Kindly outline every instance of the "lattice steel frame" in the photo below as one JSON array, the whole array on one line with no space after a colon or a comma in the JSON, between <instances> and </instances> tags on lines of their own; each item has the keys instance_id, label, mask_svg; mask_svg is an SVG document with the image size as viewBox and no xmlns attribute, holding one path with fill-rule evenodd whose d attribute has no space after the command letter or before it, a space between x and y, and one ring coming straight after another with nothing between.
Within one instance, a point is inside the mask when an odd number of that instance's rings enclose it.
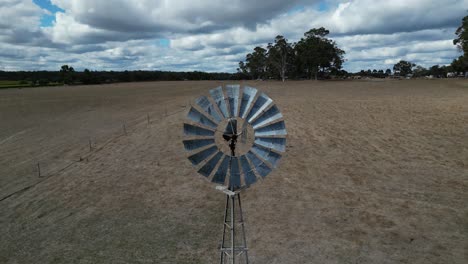
<instances>
[{"instance_id":1,"label":"lattice steel frame","mask_svg":"<svg viewBox=\"0 0 468 264\"><path fill-rule=\"evenodd\" d=\"M222 242L220 249L220 264L249 263L248 258L248 250L246 240L245 229L241 201L240 193L233 193L226 193L226 202L224 218ZM238 204L238 214L235 209L236 199ZM228 242L226 238L228 232L230 234L229 238L230 242ZM240 233L238 228L238 227L240 227Z\"/></svg>"}]
</instances>

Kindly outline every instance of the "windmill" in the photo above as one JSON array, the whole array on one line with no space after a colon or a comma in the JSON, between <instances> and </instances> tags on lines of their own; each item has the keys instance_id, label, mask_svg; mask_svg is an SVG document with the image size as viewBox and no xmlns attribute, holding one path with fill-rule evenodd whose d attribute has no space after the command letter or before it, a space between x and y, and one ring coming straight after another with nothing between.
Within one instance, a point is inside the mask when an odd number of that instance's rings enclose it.
<instances>
[{"instance_id":1,"label":"windmill","mask_svg":"<svg viewBox=\"0 0 468 264\"><path fill-rule=\"evenodd\" d=\"M245 234L244 221L242 212L240 191L247 188L261 179L265 178L277 165L281 157L281 153L285 151L286 139L287 134L282 114L272 100L264 93L252 87L236 85L228 85L220 86L209 91L210 97L202 96L196 99L187 114L187 120L183 125L184 137L183 143L188 154L188 158L197 169L197 172L213 183L217 184L216 189L226 193L226 204L225 208L222 241L220 249L220 263L248 263L248 251Z\"/></svg>"}]
</instances>

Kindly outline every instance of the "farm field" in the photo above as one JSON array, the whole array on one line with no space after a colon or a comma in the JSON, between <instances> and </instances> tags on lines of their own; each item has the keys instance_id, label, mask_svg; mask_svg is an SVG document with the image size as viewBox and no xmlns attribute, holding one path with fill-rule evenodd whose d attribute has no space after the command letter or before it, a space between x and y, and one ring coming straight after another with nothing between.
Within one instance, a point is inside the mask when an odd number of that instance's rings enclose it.
<instances>
[{"instance_id":1,"label":"farm field","mask_svg":"<svg viewBox=\"0 0 468 264\"><path fill-rule=\"evenodd\" d=\"M14 81L4 80L0 80L0 89L13 88L25 88L38 87L39 85L38 83L34 83L34 84L30 81ZM47 82L47 86L55 86L62 85L62 84L55 82Z\"/></svg>"},{"instance_id":2,"label":"farm field","mask_svg":"<svg viewBox=\"0 0 468 264\"><path fill-rule=\"evenodd\" d=\"M5 88L22 87L27 86L30 84L19 82L21 81L14 81L0 80L0 89Z\"/></svg>"},{"instance_id":3,"label":"farm field","mask_svg":"<svg viewBox=\"0 0 468 264\"><path fill-rule=\"evenodd\" d=\"M288 133L287 150L278 169L242 194L250 261L257 263L468 263L468 80L448 80L427 80L240 82L264 90L275 102L285 117ZM182 124L190 101L223 83L214 81L158 82L0 90L0 263L216 263L221 236L225 197L193 169L183 149Z\"/></svg>"}]
</instances>

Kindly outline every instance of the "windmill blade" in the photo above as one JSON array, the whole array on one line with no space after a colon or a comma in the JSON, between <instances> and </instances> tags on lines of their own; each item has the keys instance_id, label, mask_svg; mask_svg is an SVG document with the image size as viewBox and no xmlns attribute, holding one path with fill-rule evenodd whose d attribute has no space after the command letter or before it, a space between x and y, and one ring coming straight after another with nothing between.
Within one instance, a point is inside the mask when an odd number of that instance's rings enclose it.
<instances>
[{"instance_id":1,"label":"windmill blade","mask_svg":"<svg viewBox=\"0 0 468 264\"><path fill-rule=\"evenodd\" d=\"M278 162L281 157L281 155L277 153L273 152L268 149L257 144L254 144L252 148L252 152L255 153L255 154L271 164L273 168L276 168Z\"/></svg>"},{"instance_id":2,"label":"windmill blade","mask_svg":"<svg viewBox=\"0 0 468 264\"><path fill-rule=\"evenodd\" d=\"M215 143L214 137L213 139L200 139L184 140L183 142L184 146L187 151L192 151L199 148L207 146L212 144L216 144Z\"/></svg>"},{"instance_id":3,"label":"windmill blade","mask_svg":"<svg viewBox=\"0 0 468 264\"><path fill-rule=\"evenodd\" d=\"M241 136L241 143L244 143L245 144L247 140L247 126L248 122L245 120L244 120L241 130L240 134Z\"/></svg>"},{"instance_id":4,"label":"windmill blade","mask_svg":"<svg viewBox=\"0 0 468 264\"><path fill-rule=\"evenodd\" d=\"M202 109L218 123L221 122L222 118L218 111L216 109L214 105L209 101L208 97L204 96L200 96L202 97L197 98L195 102L198 106Z\"/></svg>"},{"instance_id":5,"label":"windmill blade","mask_svg":"<svg viewBox=\"0 0 468 264\"><path fill-rule=\"evenodd\" d=\"M216 129L217 125L217 124L212 121L207 117L195 108L191 107L191 108L187 116L188 118L197 123L203 125L211 127L215 129Z\"/></svg>"},{"instance_id":6,"label":"windmill blade","mask_svg":"<svg viewBox=\"0 0 468 264\"><path fill-rule=\"evenodd\" d=\"M257 93L257 90L254 88L247 86L245 86L243 90L243 92L242 96L239 116L245 119L252 104L253 100L254 100Z\"/></svg>"},{"instance_id":7,"label":"windmill blade","mask_svg":"<svg viewBox=\"0 0 468 264\"><path fill-rule=\"evenodd\" d=\"M240 85L226 85L226 92L229 104L230 116L231 117L237 117L238 115L239 103L239 99Z\"/></svg>"},{"instance_id":8,"label":"windmill blade","mask_svg":"<svg viewBox=\"0 0 468 264\"><path fill-rule=\"evenodd\" d=\"M198 170L198 174L199 173L204 176L207 177L210 175L220 160L223 155L221 151L217 151L219 152L211 158L205 165Z\"/></svg>"},{"instance_id":9,"label":"windmill blade","mask_svg":"<svg viewBox=\"0 0 468 264\"><path fill-rule=\"evenodd\" d=\"M183 131L184 129L184 135L189 136L214 136L214 131L204 128L188 124L184 124Z\"/></svg>"},{"instance_id":10,"label":"windmill blade","mask_svg":"<svg viewBox=\"0 0 468 264\"><path fill-rule=\"evenodd\" d=\"M284 121L278 121L280 122L273 123L263 127L258 127L254 129L256 138L257 137L264 136L283 136L287 135L287 134Z\"/></svg>"},{"instance_id":11,"label":"windmill blade","mask_svg":"<svg viewBox=\"0 0 468 264\"><path fill-rule=\"evenodd\" d=\"M254 129L255 129L262 126L263 125L270 123L283 117L278 108L274 105L271 107L266 111L261 114L251 123Z\"/></svg>"},{"instance_id":12,"label":"windmill blade","mask_svg":"<svg viewBox=\"0 0 468 264\"><path fill-rule=\"evenodd\" d=\"M206 149L192 155L187 158L192 162L193 165L197 165L199 164L206 159L216 152L219 149L215 146L213 146L211 147Z\"/></svg>"},{"instance_id":13,"label":"windmill blade","mask_svg":"<svg viewBox=\"0 0 468 264\"><path fill-rule=\"evenodd\" d=\"M257 97L257 98L250 111L246 118L250 124L258 115L272 103L272 101L266 94L262 93Z\"/></svg>"},{"instance_id":14,"label":"windmill blade","mask_svg":"<svg viewBox=\"0 0 468 264\"><path fill-rule=\"evenodd\" d=\"M257 178L255 174L251 168L249 163L245 155L243 155L239 158L244 177L244 181L246 185L250 185L256 182Z\"/></svg>"},{"instance_id":15,"label":"windmill blade","mask_svg":"<svg viewBox=\"0 0 468 264\"><path fill-rule=\"evenodd\" d=\"M224 157L217 170L212 179L212 182L220 184L224 184L226 179L227 173L229 166L230 157L229 157L226 155L224 155Z\"/></svg>"},{"instance_id":16,"label":"windmill blade","mask_svg":"<svg viewBox=\"0 0 468 264\"><path fill-rule=\"evenodd\" d=\"M229 118L229 115L227 107L225 100L223 91L221 86L217 87L217 88L210 90L210 94L216 104L218 108L224 116L225 118Z\"/></svg>"},{"instance_id":17,"label":"windmill blade","mask_svg":"<svg viewBox=\"0 0 468 264\"><path fill-rule=\"evenodd\" d=\"M256 156L253 152L249 151L246 155L247 158L254 167L256 172L263 178L267 176L271 171L271 168L267 166L265 162L264 162Z\"/></svg>"},{"instance_id":18,"label":"windmill blade","mask_svg":"<svg viewBox=\"0 0 468 264\"><path fill-rule=\"evenodd\" d=\"M255 140L255 144L262 146L266 148L273 149L279 152L283 152L285 151L286 139L284 138L278 138L268 137L270 138L257 137Z\"/></svg>"}]
</instances>

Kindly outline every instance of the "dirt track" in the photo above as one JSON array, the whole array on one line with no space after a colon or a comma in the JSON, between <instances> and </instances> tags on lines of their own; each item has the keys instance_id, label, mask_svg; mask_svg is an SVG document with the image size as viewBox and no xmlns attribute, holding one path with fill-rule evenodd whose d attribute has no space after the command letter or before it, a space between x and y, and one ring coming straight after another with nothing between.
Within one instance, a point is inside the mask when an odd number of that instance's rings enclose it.
<instances>
[{"instance_id":1,"label":"dirt track","mask_svg":"<svg viewBox=\"0 0 468 264\"><path fill-rule=\"evenodd\" d=\"M243 205L246 218L248 244L252 263L468 263L468 80L404 80L400 81L281 82L250 82L252 86L262 89L275 100L285 117L288 133L287 152L276 171L243 193ZM181 125L184 119L184 108L190 100L216 86L220 82L156 82L74 87L0 90L0 263L212 263L217 261L225 198L192 169L183 152ZM41 165L41 178L37 173L37 162Z\"/></svg>"}]
</instances>

